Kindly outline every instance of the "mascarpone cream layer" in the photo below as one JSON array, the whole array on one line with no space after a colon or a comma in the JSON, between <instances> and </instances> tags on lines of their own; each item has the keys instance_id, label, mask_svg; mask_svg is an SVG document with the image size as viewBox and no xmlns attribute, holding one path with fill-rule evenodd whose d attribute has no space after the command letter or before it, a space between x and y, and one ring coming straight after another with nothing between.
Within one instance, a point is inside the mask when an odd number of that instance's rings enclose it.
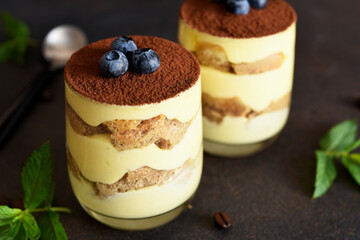
<instances>
[{"instance_id":1,"label":"mascarpone cream layer","mask_svg":"<svg viewBox=\"0 0 360 240\"><path fill-rule=\"evenodd\" d=\"M66 100L83 121L92 126L97 126L103 122L118 119L125 120L148 119L163 114L169 119L176 119L182 122L190 121L197 112L201 103L201 81L199 79L194 86L175 97L158 103L148 104L137 106L124 106L101 103L85 97L74 91L65 83L65 92Z\"/></svg>"},{"instance_id":2,"label":"mascarpone cream layer","mask_svg":"<svg viewBox=\"0 0 360 240\"><path fill-rule=\"evenodd\" d=\"M223 48L229 61L233 63L241 63L258 61L275 53L282 53L289 58L293 58L294 52L295 40L296 24L295 22L284 31L272 35L256 38L246 38L240 39L220 37L215 36L202 32L200 32L190 26L181 19L180 19L179 23L178 38L180 43L186 48L191 51L195 51L197 42L205 42L217 45Z\"/></svg>"},{"instance_id":3,"label":"mascarpone cream layer","mask_svg":"<svg viewBox=\"0 0 360 240\"><path fill-rule=\"evenodd\" d=\"M71 126L68 118L66 116L66 135L68 147L72 156L84 177L93 182L101 182L107 184L111 184L119 180L126 172L134 170L141 167L146 166L159 170L165 170L174 169L180 166L190 158L195 158L202 143L202 128L201 111L198 105L196 116L192 120L182 140L170 150L163 150L153 144L143 148L120 151L116 150L110 141L109 134L101 134L90 136L83 136L76 133ZM196 100L192 103L195 105L201 100Z\"/></svg>"},{"instance_id":4,"label":"mascarpone cream layer","mask_svg":"<svg viewBox=\"0 0 360 240\"><path fill-rule=\"evenodd\" d=\"M213 97L222 98L231 98L237 96L246 105L256 111L261 111L266 109L272 101L276 101L291 91L293 83L293 58L288 58L280 68L259 74L245 75L240 76L218 70L211 67L201 66L202 87L202 91L208 93Z\"/></svg>"},{"instance_id":5,"label":"mascarpone cream layer","mask_svg":"<svg viewBox=\"0 0 360 240\"><path fill-rule=\"evenodd\" d=\"M283 109L268 113L265 113L253 118L249 119L242 117L234 117L226 116L220 124L213 122L209 121L206 117L203 118L204 134L204 138L218 142L233 144L249 144L261 141L270 138L279 132L284 126L287 120L289 112L289 108Z\"/></svg>"},{"instance_id":6,"label":"mascarpone cream layer","mask_svg":"<svg viewBox=\"0 0 360 240\"><path fill-rule=\"evenodd\" d=\"M75 194L79 201L87 207L97 212L108 216L122 218L140 218L149 217L161 214L171 210L177 207L189 199L193 195L199 184L202 170L202 160L203 156L202 151L202 147L198 145L198 150L191 167L184 171L182 174L172 181L166 184L158 186L158 185L147 187L145 188L118 194L107 198L101 198L96 196L92 184L84 181L80 181L74 177L71 171L69 171L70 181Z\"/></svg>"}]
</instances>

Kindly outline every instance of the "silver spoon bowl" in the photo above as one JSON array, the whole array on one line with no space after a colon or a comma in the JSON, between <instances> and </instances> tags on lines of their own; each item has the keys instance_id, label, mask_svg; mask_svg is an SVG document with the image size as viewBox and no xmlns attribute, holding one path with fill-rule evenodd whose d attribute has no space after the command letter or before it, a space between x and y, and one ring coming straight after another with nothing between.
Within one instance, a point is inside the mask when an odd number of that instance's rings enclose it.
<instances>
[{"instance_id":1,"label":"silver spoon bowl","mask_svg":"<svg viewBox=\"0 0 360 240\"><path fill-rule=\"evenodd\" d=\"M52 68L60 68L64 66L74 52L87 44L87 39L83 31L76 26L68 25L60 25L51 30L46 36L43 43L42 48L42 53L46 61L49 62Z\"/></svg>"}]
</instances>

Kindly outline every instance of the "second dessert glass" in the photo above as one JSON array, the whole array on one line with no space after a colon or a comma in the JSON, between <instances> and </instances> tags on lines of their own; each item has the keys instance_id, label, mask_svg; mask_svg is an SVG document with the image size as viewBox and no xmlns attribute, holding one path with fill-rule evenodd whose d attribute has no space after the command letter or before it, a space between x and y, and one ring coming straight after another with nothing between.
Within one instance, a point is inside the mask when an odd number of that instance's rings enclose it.
<instances>
[{"instance_id":1,"label":"second dessert glass","mask_svg":"<svg viewBox=\"0 0 360 240\"><path fill-rule=\"evenodd\" d=\"M282 0L268 0L267 6L261 10L252 8L247 15L239 15L228 12L225 5L212 0L186 0L181 7L178 37L181 44L196 55L201 65L203 118L204 132L204 147L207 152L222 156L244 156L252 154L261 150L270 144L278 135L286 123L289 114L293 77L295 38L296 13L290 5Z\"/></svg>"},{"instance_id":2,"label":"second dessert glass","mask_svg":"<svg viewBox=\"0 0 360 240\"><path fill-rule=\"evenodd\" d=\"M141 36L132 37L138 48L152 48L160 57L160 67L152 74L139 74L129 70L125 75L115 78L106 78L101 75L98 65L100 57L108 50L113 39L100 40L81 49L72 56L65 68L66 126L67 156L70 180L74 192L82 207L93 217L103 223L115 228L129 230L143 230L161 225L175 218L186 206L198 187L202 170L203 152L202 141L201 100L200 68L197 61L190 52L179 45L161 38Z\"/></svg>"}]
</instances>

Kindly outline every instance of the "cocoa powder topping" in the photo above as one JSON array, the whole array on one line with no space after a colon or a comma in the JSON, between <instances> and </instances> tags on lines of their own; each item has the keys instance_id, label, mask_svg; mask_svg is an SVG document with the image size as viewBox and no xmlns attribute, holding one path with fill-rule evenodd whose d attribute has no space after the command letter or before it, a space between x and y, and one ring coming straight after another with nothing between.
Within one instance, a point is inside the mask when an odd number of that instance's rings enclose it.
<instances>
[{"instance_id":1,"label":"cocoa powder topping","mask_svg":"<svg viewBox=\"0 0 360 240\"><path fill-rule=\"evenodd\" d=\"M156 103L174 97L193 86L198 81L200 74L200 65L194 56L180 45L167 40L155 37L145 36L131 36L139 49L142 48L151 48L160 56L160 67L154 73L148 74L139 74L134 72L130 69L125 75L117 78L105 78L101 73L98 64L100 57L106 52L110 50L110 45L115 38L105 39L92 43L73 54L65 67L64 74L65 81L73 90L86 97L104 103L122 105L138 105Z\"/></svg>"},{"instance_id":2,"label":"cocoa powder topping","mask_svg":"<svg viewBox=\"0 0 360 240\"><path fill-rule=\"evenodd\" d=\"M182 5L180 11L180 17L189 25L199 31L220 37L241 38L253 38L271 35L285 30L298 19L295 11L289 4L282 0L268 0L267 6L263 9L257 9L251 8L250 13L246 15L237 15L227 11L225 4L216 3L214 0L186 0Z\"/></svg>"}]
</instances>

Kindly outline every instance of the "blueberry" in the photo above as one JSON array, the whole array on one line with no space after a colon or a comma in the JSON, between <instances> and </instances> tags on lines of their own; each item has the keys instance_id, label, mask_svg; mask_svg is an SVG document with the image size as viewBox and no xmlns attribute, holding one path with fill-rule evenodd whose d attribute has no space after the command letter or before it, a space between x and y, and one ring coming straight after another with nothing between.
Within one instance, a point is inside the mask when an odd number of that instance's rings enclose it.
<instances>
[{"instance_id":1,"label":"blueberry","mask_svg":"<svg viewBox=\"0 0 360 240\"><path fill-rule=\"evenodd\" d=\"M261 9L263 9L267 4L267 0L249 0L249 2L252 8Z\"/></svg>"},{"instance_id":2,"label":"blueberry","mask_svg":"<svg viewBox=\"0 0 360 240\"><path fill-rule=\"evenodd\" d=\"M108 78L117 77L124 75L128 69L128 61L126 57L122 52L114 50L112 50L107 52L100 58L99 63L99 67L104 76Z\"/></svg>"},{"instance_id":3,"label":"blueberry","mask_svg":"<svg viewBox=\"0 0 360 240\"><path fill-rule=\"evenodd\" d=\"M144 48L135 51L134 54L131 59L132 66L135 72L140 73L152 73L158 69L160 65L160 61L159 57L156 52L149 48Z\"/></svg>"},{"instance_id":4,"label":"blueberry","mask_svg":"<svg viewBox=\"0 0 360 240\"><path fill-rule=\"evenodd\" d=\"M228 11L235 14L241 15L245 15L249 13L250 11L250 5L248 1L249 0L227 0L226 6Z\"/></svg>"},{"instance_id":5,"label":"blueberry","mask_svg":"<svg viewBox=\"0 0 360 240\"><path fill-rule=\"evenodd\" d=\"M137 48L137 47L134 41L129 37L123 36L116 39L112 42L110 46L110 50L115 50L119 51L123 53L130 59L133 53Z\"/></svg>"}]
</instances>

